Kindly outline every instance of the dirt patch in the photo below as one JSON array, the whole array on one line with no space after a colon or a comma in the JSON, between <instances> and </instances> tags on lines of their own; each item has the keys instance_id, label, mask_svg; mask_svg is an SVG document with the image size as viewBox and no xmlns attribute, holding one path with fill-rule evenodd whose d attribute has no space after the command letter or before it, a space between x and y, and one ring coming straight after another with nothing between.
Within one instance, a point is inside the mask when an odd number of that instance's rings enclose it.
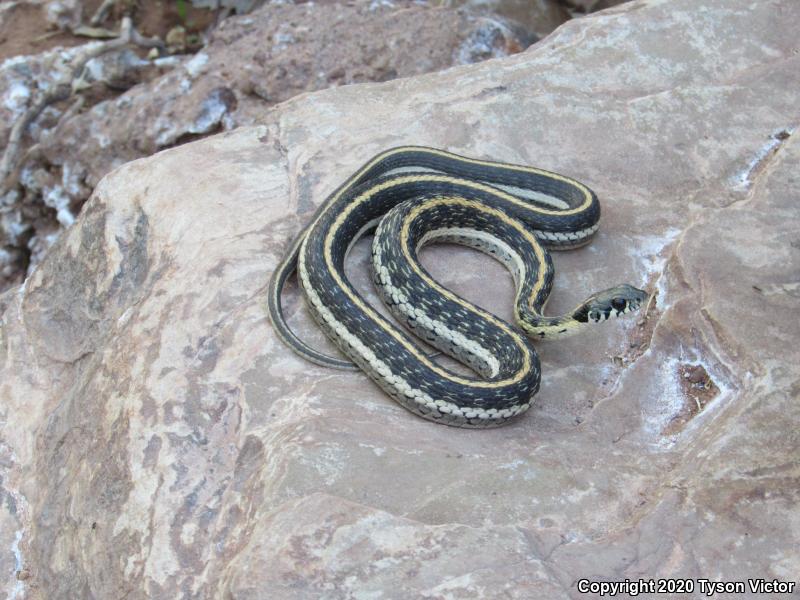
<instances>
[{"instance_id":1,"label":"dirt patch","mask_svg":"<svg viewBox=\"0 0 800 600\"><path fill-rule=\"evenodd\" d=\"M67 31L61 31L47 19L45 6L26 2L15 2L6 6L0 14L0 61L16 56L36 54L59 46L66 47L78 45L86 42L86 38L82 38ZM93 12L99 5L100 0L92 0L87 2L84 10Z\"/></svg>"},{"instance_id":2,"label":"dirt patch","mask_svg":"<svg viewBox=\"0 0 800 600\"><path fill-rule=\"evenodd\" d=\"M135 26L144 36L155 37L165 40L169 32L176 27L183 27L189 39L189 47L198 46L199 39L191 39L203 33L215 22L219 11L194 7L189 1L183 2L152 0L144 0L136 3L136 7L132 14ZM117 21L122 17L121 11L115 17Z\"/></svg>"},{"instance_id":3,"label":"dirt patch","mask_svg":"<svg viewBox=\"0 0 800 600\"><path fill-rule=\"evenodd\" d=\"M681 431L691 419L700 414L711 401L719 394L720 390L704 367L698 364L681 364L678 369L677 374L684 401L680 411L676 414L662 431L662 435L673 435Z\"/></svg>"},{"instance_id":4,"label":"dirt patch","mask_svg":"<svg viewBox=\"0 0 800 600\"><path fill-rule=\"evenodd\" d=\"M56 24L52 11L49 19L47 5L28 2L9 3L0 13L0 61L16 56L37 54L58 47L73 47L93 40L88 35L76 35L71 31L81 22L86 25L99 7L102 0L84 0L78 14L71 17L65 14L58 16L65 21L73 20L71 26L66 23ZM118 31L121 16L130 15L137 30L147 37L156 37L165 40L169 32L177 27L183 27L187 39L186 50L192 50L201 45L201 36L216 20L218 11L195 7L189 2L167 2L159 0L140 0L136 2L126 0L118 3L99 26L112 31Z\"/></svg>"}]
</instances>

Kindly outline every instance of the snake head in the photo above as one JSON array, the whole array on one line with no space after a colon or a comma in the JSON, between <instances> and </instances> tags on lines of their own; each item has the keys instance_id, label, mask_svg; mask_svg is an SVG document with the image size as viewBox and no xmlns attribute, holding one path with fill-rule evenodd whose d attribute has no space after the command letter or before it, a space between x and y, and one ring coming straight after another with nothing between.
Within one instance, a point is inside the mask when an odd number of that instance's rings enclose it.
<instances>
[{"instance_id":1,"label":"snake head","mask_svg":"<svg viewBox=\"0 0 800 600\"><path fill-rule=\"evenodd\" d=\"M589 297L574 313L574 318L581 322L602 322L613 316L619 316L638 309L649 296L646 292L626 284L622 284L611 288L598 292Z\"/></svg>"}]
</instances>

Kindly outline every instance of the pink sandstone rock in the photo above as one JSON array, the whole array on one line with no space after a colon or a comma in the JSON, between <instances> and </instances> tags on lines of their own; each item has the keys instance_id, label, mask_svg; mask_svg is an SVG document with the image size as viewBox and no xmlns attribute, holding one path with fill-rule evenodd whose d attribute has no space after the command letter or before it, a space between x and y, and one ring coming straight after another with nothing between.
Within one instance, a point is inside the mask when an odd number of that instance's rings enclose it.
<instances>
[{"instance_id":1,"label":"pink sandstone rock","mask_svg":"<svg viewBox=\"0 0 800 600\"><path fill-rule=\"evenodd\" d=\"M81 215L24 285L0 296L0 533L3 588L10 598L287 598L580 598L578 579L621 581L627 578L798 579L800 448L797 186L800 56L796 32L800 9L793 0L695 2L650 0L570 22L522 55L386 83L349 86L302 96L275 108L260 126L229 132L127 164L103 179ZM595 189L605 206L601 229L591 246L556 255L556 286L550 311L566 310L590 291L623 281L648 288L656 297L644 314L559 343L539 344L544 378L533 409L511 426L489 431L458 430L420 420L390 400L364 376L326 370L300 361L277 340L263 312L266 281L289 242L329 192L374 153L405 142L441 147L471 155L533 164L577 177ZM423 258L433 273L453 289L506 317L510 314L510 276L470 250L440 247ZM286 297L292 324L322 343L295 293ZM363 248L351 267L360 288L368 291Z\"/></svg>"}]
</instances>

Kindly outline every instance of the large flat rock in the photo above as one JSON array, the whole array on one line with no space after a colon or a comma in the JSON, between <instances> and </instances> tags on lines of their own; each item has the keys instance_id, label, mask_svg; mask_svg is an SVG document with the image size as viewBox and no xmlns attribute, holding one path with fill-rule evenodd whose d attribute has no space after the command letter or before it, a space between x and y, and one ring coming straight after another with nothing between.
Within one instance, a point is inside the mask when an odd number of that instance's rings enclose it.
<instances>
[{"instance_id":1,"label":"large flat rock","mask_svg":"<svg viewBox=\"0 0 800 600\"><path fill-rule=\"evenodd\" d=\"M800 570L799 303L798 163L799 7L794 0L634 2L567 24L522 55L389 83L351 86L304 96L277 107L263 126L241 129L127 164L102 180L80 218L23 286L0 297L1 541L4 588L12 598L579 598L577 580L660 577L796 579ZM471 155L532 164L574 176L593 187L605 205L601 231L589 247L555 256L558 282L549 310L565 311L590 292L623 281L651 290L655 297L645 313L563 342L539 345L544 379L533 409L511 426L491 431L458 430L423 421L394 403L362 375L330 371L304 363L279 344L263 312L266 282L289 241L329 192L375 152L405 143L432 145ZM506 317L510 316L511 279L500 267L466 249L434 248L423 257L432 272L453 289ZM325 344L292 289L286 301L293 325L310 338ZM363 248L351 272L369 294Z\"/></svg>"}]
</instances>

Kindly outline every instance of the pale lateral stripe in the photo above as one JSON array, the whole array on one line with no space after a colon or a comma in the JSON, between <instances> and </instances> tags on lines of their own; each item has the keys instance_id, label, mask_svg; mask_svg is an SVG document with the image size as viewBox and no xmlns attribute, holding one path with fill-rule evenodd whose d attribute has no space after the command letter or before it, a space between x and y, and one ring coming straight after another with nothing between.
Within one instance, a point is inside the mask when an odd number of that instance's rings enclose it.
<instances>
[{"instance_id":1,"label":"pale lateral stripe","mask_svg":"<svg viewBox=\"0 0 800 600\"><path fill-rule=\"evenodd\" d=\"M521 283L527 275L525 262L520 254L515 249L499 238L485 231L466 228L442 228L425 233L417 246L417 251L430 241L435 240L454 241L458 242L457 238L463 238L474 243L469 245L502 263L511 272L515 285L514 315L518 322L522 323L522 318L518 311L521 291ZM496 252L490 252L493 246ZM546 303L550 296L545 299Z\"/></svg>"},{"instance_id":2,"label":"pale lateral stripe","mask_svg":"<svg viewBox=\"0 0 800 600\"><path fill-rule=\"evenodd\" d=\"M584 239L595 233L599 227L599 223L594 224L596 225L574 232L552 232L540 230L536 230L535 233L539 238L555 241L576 241Z\"/></svg>"},{"instance_id":3,"label":"pale lateral stripe","mask_svg":"<svg viewBox=\"0 0 800 600\"><path fill-rule=\"evenodd\" d=\"M442 228L426 232L417 244L417 252L424 246L433 241L458 241L458 238L465 238L468 245L482 252L504 264L510 271L517 287L524 279L526 272L524 260L516 250L500 239L490 233L476 229L457 227L459 228ZM497 253L492 253L490 249L495 249Z\"/></svg>"},{"instance_id":4,"label":"pale lateral stripe","mask_svg":"<svg viewBox=\"0 0 800 600\"><path fill-rule=\"evenodd\" d=\"M530 189L516 186L493 183L489 184L513 195L558 209L563 210L568 210L571 206L565 201L550 195Z\"/></svg>"},{"instance_id":5,"label":"pale lateral stripe","mask_svg":"<svg viewBox=\"0 0 800 600\"><path fill-rule=\"evenodd\" d=\"M517 186L496 183L483 179L477 178L473 181L480 181L488 185L492 186L512 195L557 209L562 210L568 210L570 207L567 202L551 195L536 191L529 188L525 188ZM399 167L386 172L385 175L388 176L412 173L427 173L444 174L445 172L431 168L409 166L405 167Z\"/></svg>"},{"instance_id":6,"label":"pale lateral stripe","mask_svg":"<svg viewBox=\"0 0 800 600\"><path fill-rule=\"evenodd\" d=\"M404 292L392 283L390 271L382 262L382 252L376 252L373 259L374 269L387 293L392 297L398 310L408 318L413 318L426 328L434 332L438 329L438 334L457 347L469 351L488 365L490 370L489 377L495 377L500 371L500 363L498 358L488 349L482 346L478 342L467 337L460 332L452 329L444 322L427 313L420 307L413 307Z\"/></svg>"},{"instance_id":7,"label":"pale lateral stripe","mask_svg":"<svg viewBox=\"0 0 800 600\"><path fill-rule=\"evenodd\" d=\"M520 346L525 355L522 367L507 379L500 381L477 381L461 377L448 371L429 359L418 346L410 344L400 336L396 328L350 290L333 263L332 246L336 231L354 210L374 194L386 189L401 185L406 182L414 182L427 177L431 181L449 181L449 177L425 174L407 176L377 184L364 192L338 213L325 237L323 251L324 260L329 273L336 283L349 298L385 331L410 352L423 364L441 376L453 382L477 388L493 388L499 385L507 385L515 383L524 377L530 358L523 345ZM479 183L463 181L461 185L478 189L490 189L489 187ZM503 321L489 318L494 324L514 335L513 331ZM306 235L300 248L299 265L303 259L309 239ZM442 289L438 290L458 302L456 297ZM507 195L509 201L523 202ZM458 198L445 199L448 203ZM496 189L495 194L505 194ZM429 281L429 284L435 286L435 282ZM323 218L321 214L317 219Z\"/></svg>"},{"instance_id":8,"label":"pale lateral stripe","mask_svg":"<svg viewBox=\"0 0 800 600\"><path fill-rule=\"evenodd\" d=\"M354 350L366 361L375 372L395 390L401 393L417 404L426 406L429 410L435 410L441 413L469 419L479 418L488 420L509 418L522 412L528 408L530 404L516 405L502 409L463 408L456 404L443 400L434 400L431 396L416 388L412 388L408 381L392 372L387 364L378 358L373 351L366 347L360 339L346 328L331 312L324 304L310 283L304 261L299 261L298 266L298 272L302 280L304 288L314 310L318 311L326 323Z\"/></svg>"},{"instance_id":9,"label":"pale lateral stripe","mask_svg":"<svg viewBox=\"0 0 800 600\"><path fill-rule=\"evenodd\" d=\"M443 171L437 170L432 168L424 167L407 166L405 167L398 167L385 172L383 175L385 176L389 176L412 173L420 173L447 174Z\"/></svg>"}]
</instances>

